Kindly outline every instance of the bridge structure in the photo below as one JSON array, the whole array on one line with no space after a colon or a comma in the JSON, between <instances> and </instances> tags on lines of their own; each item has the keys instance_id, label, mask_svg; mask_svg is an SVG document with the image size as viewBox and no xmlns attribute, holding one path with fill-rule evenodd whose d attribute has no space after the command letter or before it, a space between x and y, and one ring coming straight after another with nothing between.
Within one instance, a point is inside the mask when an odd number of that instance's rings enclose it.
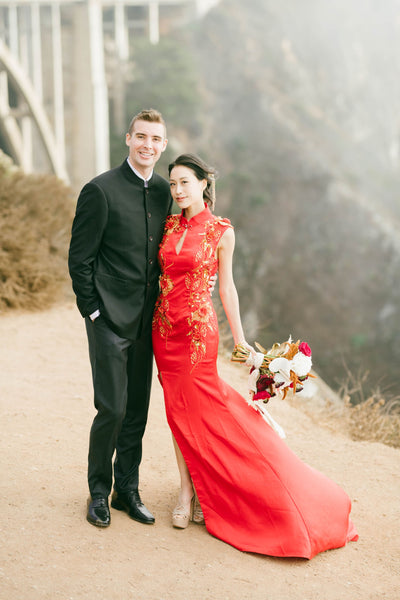
<instances>
[{"instance_id":1,"label":"bridge structure","mask_svg":"<svg viewBox=\"0 0 400 600\"><path fill-rule=\"evenodd\" d=\"M116 72L123 73L123 68L132 59L134 39L147 36L151 43L157 44L162 35L192 19L203 15L217 0L0 0L0 148L7 154L26 172L54 173L77 190L93 176L109 168L109 129L111 104L115 123L125 118L120 90L121 77L115 77Z\"/></svg>"}]
</instances>

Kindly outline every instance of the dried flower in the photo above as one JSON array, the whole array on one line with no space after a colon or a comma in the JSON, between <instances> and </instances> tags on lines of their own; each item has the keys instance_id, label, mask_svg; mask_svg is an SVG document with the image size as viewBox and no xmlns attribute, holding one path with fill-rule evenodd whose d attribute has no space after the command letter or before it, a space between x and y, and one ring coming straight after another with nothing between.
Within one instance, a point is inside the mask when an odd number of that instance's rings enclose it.
<instances>
[{"instance_id":1,"label":"dried flower","mask_svg":"<svg viewBox=\"0 0 400 600\"><path fill-rule=\"evenodd\" d=\"M265 405L271 397L284 399L290 389L295 393L300 393L305 397L312 395L313 390L308 380L309 377L314 377L310 372L312 364L311 349L307 343L298 341L294 344L290 336L288 341L280 344L276 342L269 350L265 350L259 343L255 344L259 352L251 351L240 344L236 345L231 356L231 361L243 363L250 367L250 371L248 384L250 393L248 404L257 411L268 424L284 439L285 433L281 426L275 421L266 409Z\"/></svg>"},{"instance_id":2,"label":"dried flower","mask_svg":"<svg viewBox=\"0 0 400 600\"><path fill-rule=\"evenodd\" d=\"M271 397L275 396L285 399L288 389L292 389L294 393L299 392L304 388L307 379L314 376L310 373L312 365L312 354L310 346L305 342L298 340L295 344L290 337L285 343L275 343L268 351L258 343L254 344L260 352L252 353L245 347L240 344L236 345L232 353L231 361L244 363L250 366L250 393L253 400L262 400L266 403Z\"/></svg>"}]
</instances>

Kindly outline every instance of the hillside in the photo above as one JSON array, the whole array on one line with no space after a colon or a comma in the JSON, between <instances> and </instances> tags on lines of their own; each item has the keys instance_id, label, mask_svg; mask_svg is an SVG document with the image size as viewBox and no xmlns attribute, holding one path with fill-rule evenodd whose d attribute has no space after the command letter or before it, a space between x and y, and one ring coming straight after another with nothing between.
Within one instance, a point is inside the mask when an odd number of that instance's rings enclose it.
<instances>
[{"instance_id":1,"label":"hillside","mask_svg":"<svg viewBox=\"0 0 400 600\"><path fill-rule=\"evenodd\" d=\"M272 0L223 0L191 34L193 56L197 62L201 91L204 102L202 134L191 143L220 170L218 212L229 215L237 229L236 274L248 335L266 345L291 335L309 341L323 376L337 389L349 368L353 375L370 373L365 392L378 387L397 396L398 364L400 357L400 203L400 172L398 104L400 89L400 1L390 0L383 6L362 0L330 3L306 0L299 5L288 0L278 3Z\"/></svg>"}]
</instances>

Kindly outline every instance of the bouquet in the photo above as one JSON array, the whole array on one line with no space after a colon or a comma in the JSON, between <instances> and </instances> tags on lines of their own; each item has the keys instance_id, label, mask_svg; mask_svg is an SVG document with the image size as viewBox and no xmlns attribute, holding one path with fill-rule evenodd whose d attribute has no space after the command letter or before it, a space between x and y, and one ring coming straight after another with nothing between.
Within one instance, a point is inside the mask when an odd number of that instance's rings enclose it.
<instances>
[{"instance_id":1,"label":"bouquet","mask_svg":"<svg viewBox=\"0 0 400 600\"><path fill-rule=\"evenodd\" d=\"M312 353L308 344L299 340L294 343L290 337L287 342L274 344L271 349L266 350L257 343L255 344L259 352L252 351L241 344L237 344L232 352L231 361L245 363L250 369L249 382L250 400L249 404L261 413L263 417L278 433L281 437L285 437L284 431L272 418L263 406L273 397L285 399L289 390L298 393L306 389L309 377L315 377L310 372L312 364Z\"/></svg>"}]
</instances>

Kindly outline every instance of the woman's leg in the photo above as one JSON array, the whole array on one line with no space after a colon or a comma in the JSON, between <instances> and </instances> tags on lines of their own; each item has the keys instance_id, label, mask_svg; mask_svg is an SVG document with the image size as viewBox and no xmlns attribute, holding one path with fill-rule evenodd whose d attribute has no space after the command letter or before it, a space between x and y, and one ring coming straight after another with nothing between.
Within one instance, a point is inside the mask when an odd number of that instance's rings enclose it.
<instances>
[{"instance_id":1,"label":"woman's leg","mask_svg":"<svg viewBox=\"0 0 400 600\"><path fill-rule=\"evenodd\" d=\"M180 476L181 483L181 487L178 502L179 505L186 506L190 504L192 498L194 493L193 488L191 477L187 466L183 456L177 443L174 436L172 435L178 468Z\"/></svg>"},{"instance_id":2,"label":"woman's leg","mask_svg":"<svg viewBox=\"0 0 400 600\"><path fill-rule=\"evenodd\" d=\"M172 435L181 483L181 487L178 499L178 502L173 511L172 516L172 523L174 527L182 529L186 528L189 524L189 520L193 518L194 496L194 492L191 477L184 458L174 437Z\"/></svg>"},{"instance_id":3,"label":"woman's leg","mask_svg":"<svg viewBox=\"0 0 400 600\"><path fill-rule=\"evenodd\" d=\"M181 488L178 500L178 503L173 512L172 522L175 527L184 528L188 525L190 519L199 524L204 524L204 516L193 485L190 474L183 456L177 443L173 435L172 434L174 446L181 482Z\"/></svg>"}]
</instances>

